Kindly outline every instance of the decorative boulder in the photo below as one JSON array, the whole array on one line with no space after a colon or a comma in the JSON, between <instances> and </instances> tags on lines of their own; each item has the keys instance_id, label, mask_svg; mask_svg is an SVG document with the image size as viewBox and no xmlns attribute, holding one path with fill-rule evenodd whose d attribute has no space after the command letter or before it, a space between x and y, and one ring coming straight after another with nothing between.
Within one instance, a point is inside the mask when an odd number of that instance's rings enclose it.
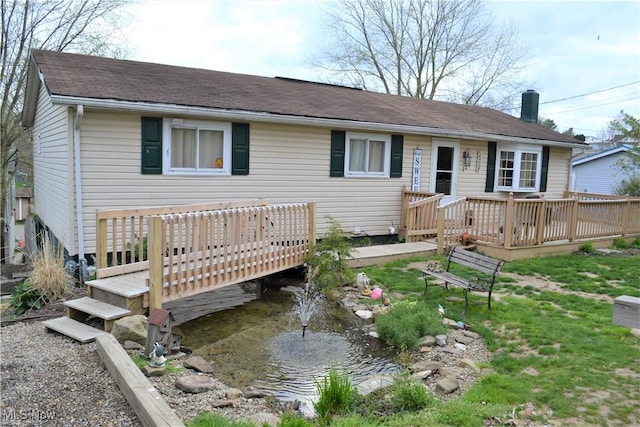
<instances>
[{"instance_id":1,"label":"decorative boulder","mask_svg":"<svg viewBox=\"0 0 640 427\"><path fill-rule=\"evenodd\" d=\"M127 340L135 342L143 346L145 345L147 337L147 321L145 315L135 315L124 317L115 321L111 333L117 340L118 342L122 343Z\"/></svg>"}]
</instances>

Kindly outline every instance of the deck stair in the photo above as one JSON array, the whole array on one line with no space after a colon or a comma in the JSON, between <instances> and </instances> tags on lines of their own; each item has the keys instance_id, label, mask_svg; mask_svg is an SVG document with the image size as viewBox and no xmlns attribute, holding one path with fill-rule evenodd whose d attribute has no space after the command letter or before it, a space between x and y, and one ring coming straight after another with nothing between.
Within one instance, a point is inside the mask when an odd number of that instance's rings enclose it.
<instances>
[{"instance_id":1,"label":"deck stair","mask_svg":"<svg viewBox=\"0 0 640 427\"><path fill-rule=\"evenodd\" d=\"M116 277L90 281L86 283L89 296L67 301L63 303L67 310L66 316L48 320L42 323L47 331L54 331L70 337L82 343L93 341L98 336L111 331L116 320L134 314L144 314L148 305L148 289L145 276L140 274L129 274ZM87 322L92 319L102 319L102 329L91 326Z\"/></svg>"}]
</instances>

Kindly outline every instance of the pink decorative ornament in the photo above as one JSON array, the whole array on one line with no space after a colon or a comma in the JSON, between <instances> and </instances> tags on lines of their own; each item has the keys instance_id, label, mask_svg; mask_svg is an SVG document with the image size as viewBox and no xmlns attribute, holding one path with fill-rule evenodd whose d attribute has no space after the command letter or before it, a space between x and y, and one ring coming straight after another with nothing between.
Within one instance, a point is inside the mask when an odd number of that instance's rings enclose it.
<instances>
[{"instance_id":1,"label":"pink decorative ornament","mask_svg":"<svg viewBox=\"0 0 640 427\"><path fill-rule=\"evenodd\" d=\"M383 291L379 288L375 288L371 293L371 297L374 301L375 300L379 299L382 295Z\"/></svg>"}]
</instances>

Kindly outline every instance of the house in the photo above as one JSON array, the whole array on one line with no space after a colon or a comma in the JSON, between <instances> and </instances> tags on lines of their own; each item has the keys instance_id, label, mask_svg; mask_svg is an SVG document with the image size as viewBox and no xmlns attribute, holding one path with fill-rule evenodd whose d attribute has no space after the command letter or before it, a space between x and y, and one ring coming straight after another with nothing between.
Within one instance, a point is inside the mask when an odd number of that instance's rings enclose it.
<instances>
[{"instance_id":1,"label":"house","mask_svg":"<svg viewBox=\"0 0 640 427\"><path fill-rule=\"evenodd\" d=\"M612 195L619 184L630 178L631 174L620 169L616 164L622 158L632 149L632 145L628 144L624 144L593 154L572 161L571 191Z\"/></svg>"},{"instance_id":2,"label":"house","mask_svg":"<svg viewBox=\"0 0 640 427\"><path fill-rule=\"evenodd\" d=\"M70 257L96 252L96 210L267 198L272 203L316 202L319 238L327 228L329 215L347 231L370 235L388 234L400 221L402 188L446 194L445 202L460 196L487 194L506 198L511 191L522 197L534 193L558 198L569 188L571 149L586 146L582 142L531 123L537 122L538 94L532 91L524 92L522 120L492 109L362 91L358 89L279 77L271 78L48 51L32 51L22 124L33 129L34 211L41 226L63 243Z\"/></svg>"}]
</instances>

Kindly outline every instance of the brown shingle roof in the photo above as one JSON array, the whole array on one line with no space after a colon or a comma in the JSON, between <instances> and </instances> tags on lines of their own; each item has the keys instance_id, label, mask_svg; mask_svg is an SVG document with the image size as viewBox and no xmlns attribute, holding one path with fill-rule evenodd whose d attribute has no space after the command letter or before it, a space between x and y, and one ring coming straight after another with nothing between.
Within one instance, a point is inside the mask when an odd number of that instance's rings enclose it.
<instances>
[{"instance_id":1,"label":"brown shingle roof","mask_svg":"<svg viewBox=\"0 0 640 427\"><path fill-rule=\"evenodd\" d=\"M319 118L435 128L449 130L574 143L581 143L572 138L538 126L529 124L515 117L487 108L370 92L330 85L277 78L273 78L131 61L57 52L34 50L32 55L44 77L49 94L63 96L200 107L215 109L260 112L278 115Z\"/></svg>"}]
</instances>

